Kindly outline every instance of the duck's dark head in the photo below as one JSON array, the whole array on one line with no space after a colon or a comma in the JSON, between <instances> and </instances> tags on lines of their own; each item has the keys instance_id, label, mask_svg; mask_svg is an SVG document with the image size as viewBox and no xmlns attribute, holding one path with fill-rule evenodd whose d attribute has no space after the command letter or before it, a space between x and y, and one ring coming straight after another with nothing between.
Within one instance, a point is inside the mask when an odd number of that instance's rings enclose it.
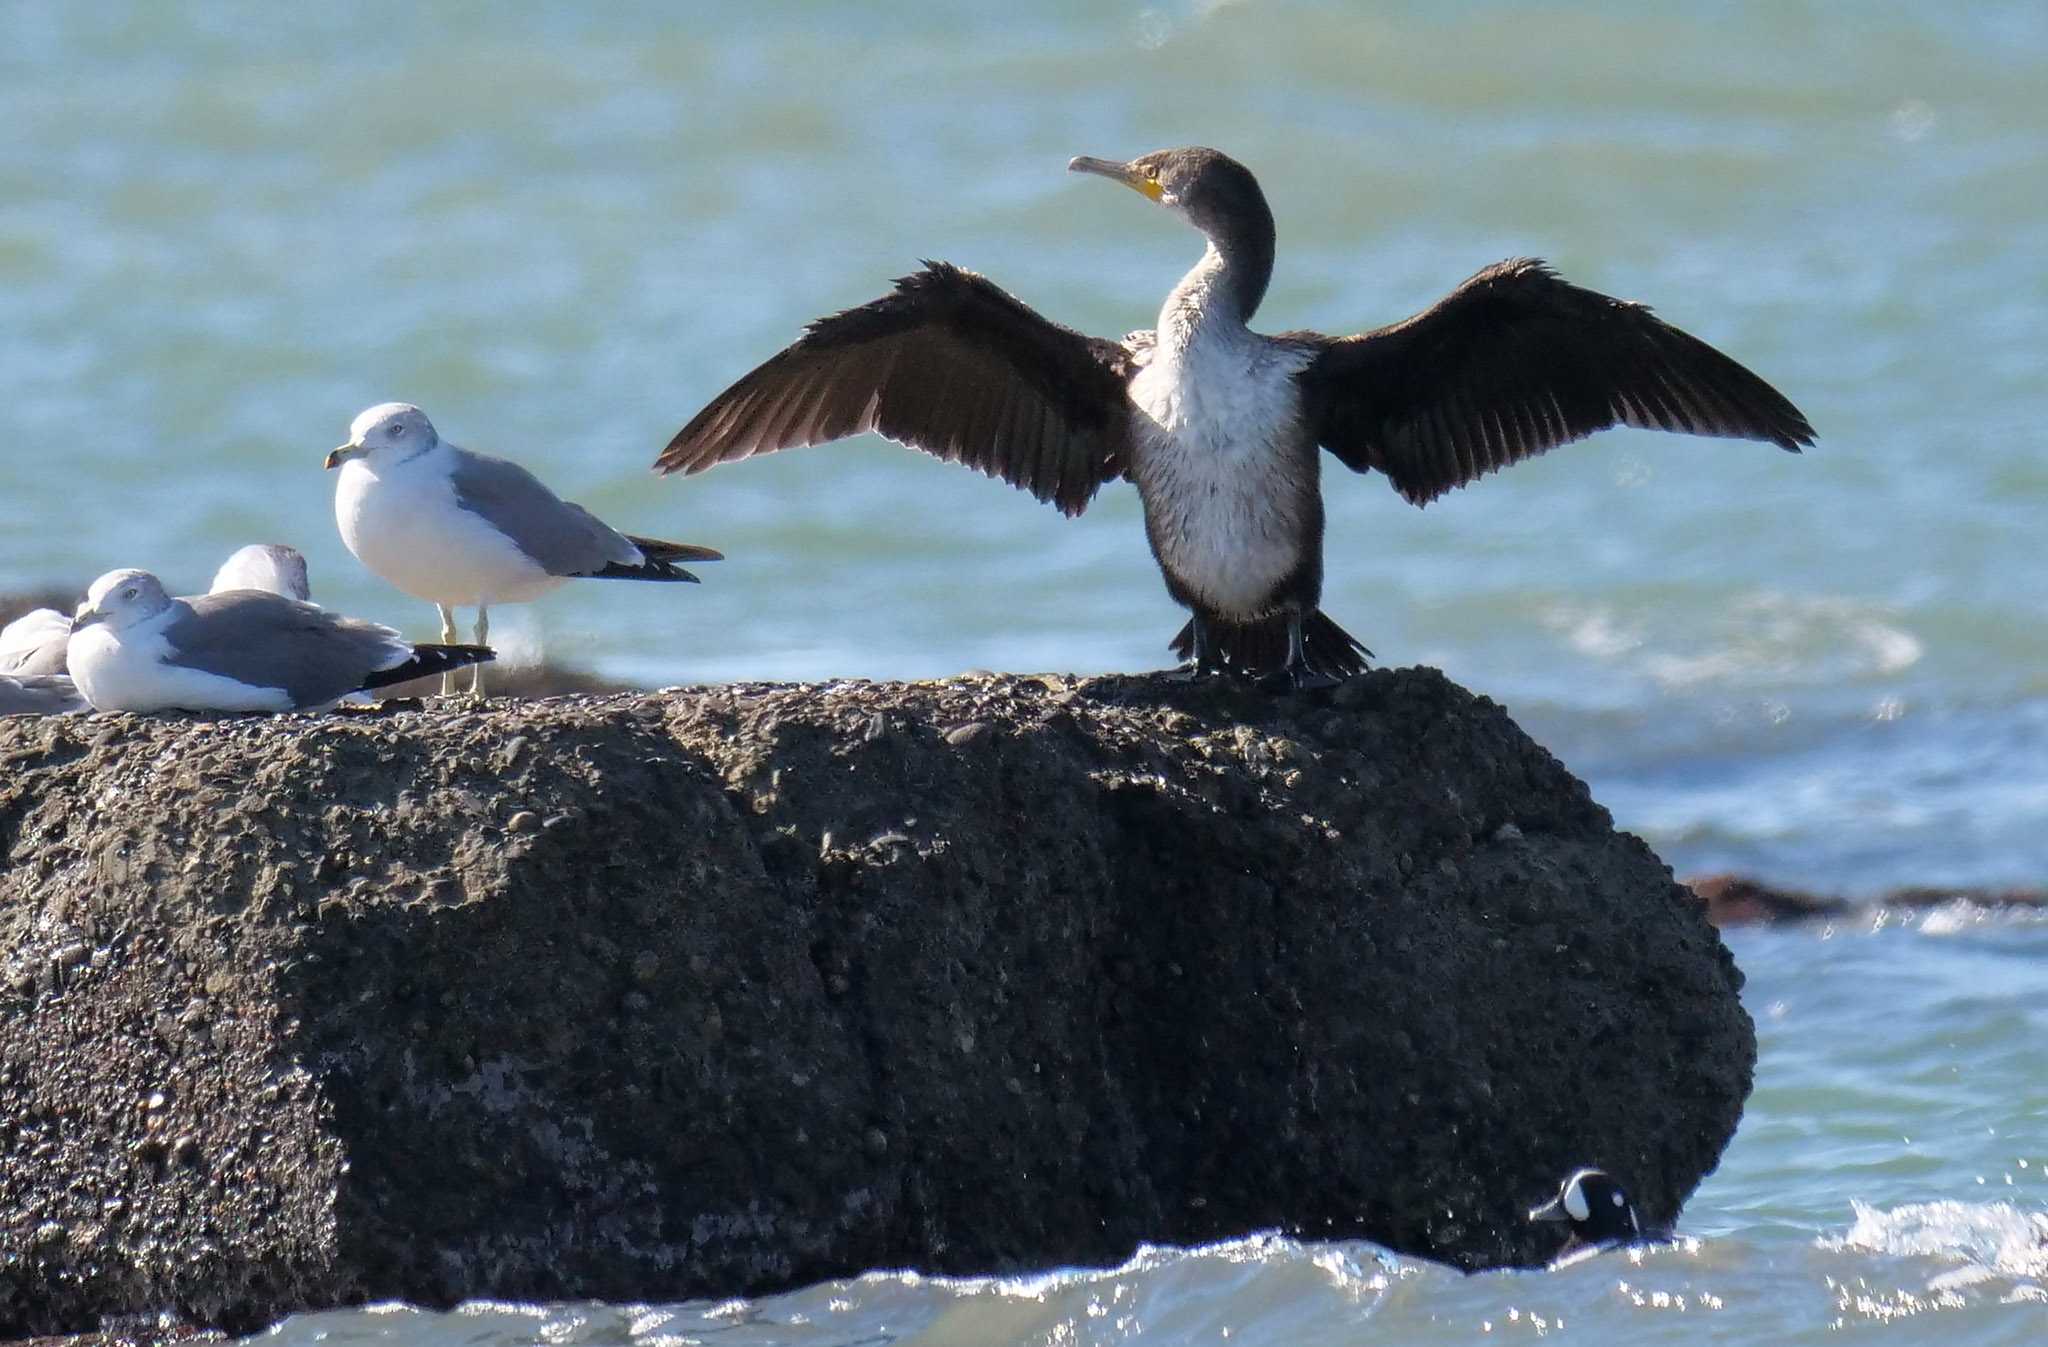
<instances>
[{"instance_id":1,"label":"duck's dark head","mask_svg":"<svg viewBox=\"0 0 2048 1347\"><path fill-rule=\"evenodd\" d=\"M1567 1177L1555 1198L1529 1211L1529 1220L1566 1223L1572 1236L1566 1247L1582 1244L1593 1245L1636 1242L1645 1236L1631 1200L1619 1182L1600 1168L1583 1168Z\"/></svg>"}]
</instances>

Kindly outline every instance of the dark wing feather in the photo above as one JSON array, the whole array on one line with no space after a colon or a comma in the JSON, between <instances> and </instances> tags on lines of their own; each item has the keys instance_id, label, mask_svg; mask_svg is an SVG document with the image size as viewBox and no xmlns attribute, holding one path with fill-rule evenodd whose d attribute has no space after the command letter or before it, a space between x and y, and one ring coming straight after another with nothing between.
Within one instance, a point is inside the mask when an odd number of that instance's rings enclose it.
<instances>
[{"instance_id":1,"label":"dark wing feather","mask_svg":"<svg viewBox=\"0 0 2048 1347\"><path fill-rule=\"evenodd\" d=\"M1044 318L981 276L944 263L929 262L880 300L813 322L800 339L721 393L674 437L654 465L661 472L694 472L747 456L871 431L1010 482L1070 514L1079 514L1099 487L1124 472L1130 351L1118 343L1086 336Z\"/></svg>"},{"instance_id":2,"label":"dark wing feather","mask_svg":"<svg viewBox=\"0 0 2048 1347\"><path fill-rule=\"evenodd\" d=\"M1299 374L1307 410L1319 442L1354 470L1380 469L1408 500L1421 505L1486 473L1614 425L1763 440L1794 452L1813 441L1813 428L1794 405L1762 379L1704 342L1660 320L1646 307L1572 286L1535 259L1512 259L1482 270L1433 307L1400 323L1342 340L1290 333L1321 344L1319 355Z\"/></svg>"}]
</instances>

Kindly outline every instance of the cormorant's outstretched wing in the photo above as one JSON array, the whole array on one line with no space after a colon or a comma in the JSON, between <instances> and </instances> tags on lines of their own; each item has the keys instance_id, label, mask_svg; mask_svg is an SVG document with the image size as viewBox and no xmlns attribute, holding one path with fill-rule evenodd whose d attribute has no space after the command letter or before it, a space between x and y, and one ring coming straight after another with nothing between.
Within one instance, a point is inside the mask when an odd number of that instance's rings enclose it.
<instances>
[{"instance_id":1,"label":"cormorant's outstretched wing","mask_svg":"<svg viewBox=\"0 0 2048 1347\"><path fill-rule=\"evenodd\" d=\"M1297 376L1317 441L1356 471L1379 468L1412 503L1423 504L1486 473L1614 425L1770 441L1793 453L1814 440L1811 426L1795 406L1762 379L1707 344L1659 320L1647 307L1571 286L1537 259L1511 259L1482 270L1433 307L1400 323L1344 339L1288 334L1320 345L1319 353Z\"/></svg>"},{"instance_id":2,"label":"cormorant's outstretched wing","mask_svg":"<svg viewBox=\"0 0 2048 1347\"><path fill-rule=\"evenodd\" d=\"M812 323L801 338L720 394L678 433L656 461L656 470L692 472L759 453L871 431L1010 482L1070 514L1079 514L1100 486L1124 472L1131 351L1116 342L1092 338L1047 320L984 278L946 263L926 262L924 270L897 281L891 295Z\"/></svg>"}]
</instances>

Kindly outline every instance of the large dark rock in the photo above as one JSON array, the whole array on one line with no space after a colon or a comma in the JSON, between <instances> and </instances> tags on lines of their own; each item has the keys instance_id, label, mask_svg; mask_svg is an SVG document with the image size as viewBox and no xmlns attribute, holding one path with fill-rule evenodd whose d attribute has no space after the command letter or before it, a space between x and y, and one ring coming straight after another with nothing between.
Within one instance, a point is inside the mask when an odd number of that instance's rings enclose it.
<instances>
[{"instance_id":1,"label":"large dark rock","mask_svg":"<svg viewBox=\"0 0 2048 1347\"><path fill-rule=\"evenodd\" d=\"M0 1336L82 1329L110 1314L165 1310L240 1330L299 1308L394 1296L655 1299L768 1291L879 1265L980 1272L1122 1259L1138 1241L1197 1242L1264 1227L1373 1240L1468 1267L1543 1260L1558 1234L1521 1218L1571 1167L1596 1162L1623 1176L1647 1217L1665 1221L1719 1157L1748 1091L1755 1044L1733 964L1695 899L1499 709L1425 670L1378 671L1322 696L1282 699L1138 679L970 678L930 684L761 687L309 718L8 720L0 737Z\"/></svg>"}]
</instances>

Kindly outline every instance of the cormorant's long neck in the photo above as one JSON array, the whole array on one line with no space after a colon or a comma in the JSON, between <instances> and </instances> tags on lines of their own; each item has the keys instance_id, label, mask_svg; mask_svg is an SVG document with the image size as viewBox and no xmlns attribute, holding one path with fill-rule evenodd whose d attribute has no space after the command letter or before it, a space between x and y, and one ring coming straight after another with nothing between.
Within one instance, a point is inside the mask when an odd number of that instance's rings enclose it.
<instances>
[{"instance_id":1,"label":"cormorant's long neck","mask_svg":"<svg viewBox=\"0 0 2048 1347\"><path fill-rule=\"evenodd\" d=\"M1160 340L1185 346L1199 330L1216 323L1241 328L1248 324L1266 293L1273 267L1275 234L1270 212L1259 202L1256 210L1224 219L1196 221L1208 238L1208 246L1200 260L1171 292L1159 316Z\"/></svg>"}]
</instances>

